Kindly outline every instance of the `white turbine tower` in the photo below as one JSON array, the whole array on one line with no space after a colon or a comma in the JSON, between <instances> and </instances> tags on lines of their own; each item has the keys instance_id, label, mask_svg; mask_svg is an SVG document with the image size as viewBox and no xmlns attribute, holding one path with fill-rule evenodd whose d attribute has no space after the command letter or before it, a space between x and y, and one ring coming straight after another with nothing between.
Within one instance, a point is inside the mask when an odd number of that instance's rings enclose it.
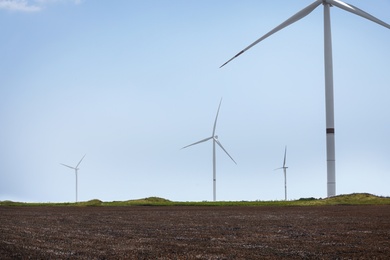
<instances>
[{"instance_id":1,"label":"white turbine tower","mask_svg":"<svg viewBox=\"0 0 390 260\"><path fill-rule=\"evenodd\" d=\"M77 165L75 166L77 167L73 167L65 164L61 164L63 163L60 164L64 166L75 170L76 184L76 204L78 201L78 172L79 168L78 167L84 158L86 154L81 158L81 159Z\"/></svg>"},{"instance_id":2,"label":"white turbine tower","mask_svg":"<svg viewBox=\"0 0 390 260\"><path fill-rule=\"evenodd\" d=\"M198 144L204 142L205 142L211 139L213 140L213 201L216 201L216 148L215 148L217 143L218 144L222 150L226 153L235 164L237 164L234 160L225 149L220 142L217 135L215 135L217 120L222 100L221 98L219 105L214 123L212 134L212 136L194 143L193 143L182 148L181 149L187 148L187 147Z\"/></svg>"},{"instance_id":3,"label":"white turbine tower","mask_svg":"<svg viewBox=\"0 0 390 260\"><path fill-rule=\"evenodd\" d=\"M288 166L287 168L286 165L286 156L287 146L285 146L285 151L284 155L283 166L279 168L275 169L276 170L283 169L284 175L284 179L285 195L285 200L287 200L287 187L286 174Z\"/></svg>"},{"instance_id":4,"label":"white turbine tower","mask_svg":"<svg viewBox=\"0 0 390 260\"><path fill-rule=\"evenodd\" d=\"M324 6L324 49L325 71L325 89L326 123L327 170L327 193L328 197L335 196L336 192L335 165L335 138L334 115L333 86L332 50L331 35L330 12L330 7L335 6L351 13L362 17L390 29L390 25L382 21L360 9L352 5L343 2L339 0L317 0L291 17L245 48L221 66L222 67L252 47L263 40L282 29L305 17L321 4Z\"/></svg>"}]
</instances>

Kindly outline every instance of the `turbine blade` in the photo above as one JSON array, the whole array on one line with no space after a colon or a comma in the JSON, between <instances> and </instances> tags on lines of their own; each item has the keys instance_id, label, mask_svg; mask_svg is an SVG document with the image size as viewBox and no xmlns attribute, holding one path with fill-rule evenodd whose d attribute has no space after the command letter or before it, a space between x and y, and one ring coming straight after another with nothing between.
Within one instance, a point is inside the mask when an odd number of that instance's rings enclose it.
<instances>
[{"instance_id":1,"label":"turbine blade","mask_svg":"<svg viewBox=\"0 0 390 260\"><path fill-rule=\"evenodd\" d=\"M378 24L390 29L390 25L382 21L366 12L350 4L348 4L339 0L328 0L327 2L332 5L336 6L344 10L349 12L367 19Z\"/></svg>"},{"instance_id":2,"label":"turbine blade","mask_svg":"<svg viewBox=\"0 0 390 260\"><path fill-rule=\"evenodd\" d=\"M283 165L283 169L285 167L286 161L286 156L287 146L285 146L284 160Z\"/></svg>"},{"instance_id":3,"label":"turbine blade","mask_svg":"<svg viewBox=\"0 0 390 260\"><path fill-rule=\"evenodd\" d=\"M281 169L283 169L283 167L279 167L279 168L274 169L274 171Z\"/></svg>"},{"instance_id":4,"label":"turbine blade","mask_svg":"<svg viewBox=\"0 0 390 260\"><path fill-rule=\"evenodd\" d=\"M86 155L86 153L81 159L77 165L76 168L78 168L78 167Z\"/></svg>"},{"instance_id":5,"label":"turbine blade","mask_svg":"<svg viewBox=\"0 0 390 260\"><path fill-rule=\"evenodd\" d=\"M220 108L222 100L222 98L221 98L218 108L214 124L213 129L212 137L213 136L214 137L215 136L215 132L216 128L217 120Z\"/></svg>"},{"instance_id":6,"label":"turbine blade","mask_svg":"<svg viewBox=\"0 0 390 260\"><path fill-rule=\"evenodd\" d=\"M186 146L181 148L182 149L184 149L190 146L191 146L204 142L209 140L213 138L214 137L210 137L199 141Z\"/></svg>"},{"instance_id":7,"label":"turbine blade","mask_svg":"<svg viewBox=\"0 0 390 260\"><path fill-rule=\"evenodd\" d=\"M76 168L70 166L60 163L60 164L64 166L75 170Z\"/></svg>"},{"instance_id":8,"label":"turbine blade","mask_svg":"<svg viewBox=\"0 0 390 260\"><path fill-rule=\"evenodd\" d=\"M306 16L310 13L323 2L322 0L318 0L316 1L300 11L285 21L257 40L242 50L233 57L226 62L221 66L219 67L221 68L231 61L236 58L255 45L273 34L286 27L292 24Z\"/></svg>"},{"instance_id":9,"label":"turbine blade","mask_svg":"<svg viewBox=\"0 0 390 260\"><path fill-rule=\"evenodd\" d=\"M214 140L222 149L230 158L235 164L237 164L230 154L229 154L218 140L219 139L215 139L214 137Z\"/></svg>"}]
</instances>

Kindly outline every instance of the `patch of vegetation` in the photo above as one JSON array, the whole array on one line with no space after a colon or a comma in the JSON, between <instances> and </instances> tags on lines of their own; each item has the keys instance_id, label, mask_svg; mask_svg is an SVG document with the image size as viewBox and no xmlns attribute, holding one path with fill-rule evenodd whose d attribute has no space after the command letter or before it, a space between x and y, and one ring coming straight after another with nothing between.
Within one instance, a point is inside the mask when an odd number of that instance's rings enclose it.
<instances>
[{"instance_id":1,"label":"patch of vegetation","mask_svg":"<svg viewBox=\"0 0 390 260\"><path fill-rule=\"evenodd\" d=\"M107 202L103 202L102 206L170 206L175 204L176 203L163 198L157 197L148 197L146 198L134 200L120 201Z\"/></svg>"},{"instance_id":2,"label":"patch of vegetation","mask_svg":"<svg viewBox=\"0 0 390 260\"><path fill-rule=\"evenodd\" d=\"M314 206L337 205L390 205L390 197L383 197L377 196L367 193L352 193L354 194L341 195L323 199L317 199L312 197L308 198L300 198L299 200L283 201L221 201L213 202L209 201L195 202L176 202L158 197L150 197L141 199L124 201L119 201L105 202L95 199L84 202L72 203L29 203L8 201L0 201L0 206Z\"/></svg>"},{"instance_id":3,"label":"patch of vegetation","mask_svg":"<svg viewBox=\"0 0 390 260\"><path fill-rule=\"evenodd\" d=\"M101 206L103 202L101 200L97 199L92 199L94 200L90 200L85 202L81 202L76 205L80 206Z\"/></svg>"},{"instance_id":4,"label":"patch of vegetation","mask_svg":"<svg viewBox=\"0 0 390 260\"><path fill-rule=\"evenodd\" d=\"M0 205L3 206L15 206L15 202L8 200L4 201L0 201Z\"/></svg>"},{"instance_id":5,"label":"patch of vegetation","mask_svg":"<svg viewBox=\"0 0 390 260\"><path fill-rule=\"evenodd\" d=\"M316 198L312 197L308 197L310 198L300 198L299 201L307 201L316 200Z\"/></svg>"},{"instance_id":6,"label":"patch of vegetation","mask_svg":"<svg viewBox=\"0 0 390 260\"><path fill-rule=\"evenodd\" d=\"M340 195L336 196L325 199L324 199L328 205L373 205L373 204L377 205L390 204L390 198L388 197L383 197L377 196L367 193L352 193L354 194Z\"/></svg>"},{"instance_id":7,"label":"patch of vegetation","mask_svg":"<svg viewBox=\"0 0 390 260\"><path fill-rule=\"evenodd\" d=\"M77 205L76 203L72 203L68 202L64 203L53 203L49 202L45 203L38 203L32 202L34 203L28 202L16 202L7 200L5 201L0 201L0 206L64 206L73 205Z\"/></svg>"}]
</instances>

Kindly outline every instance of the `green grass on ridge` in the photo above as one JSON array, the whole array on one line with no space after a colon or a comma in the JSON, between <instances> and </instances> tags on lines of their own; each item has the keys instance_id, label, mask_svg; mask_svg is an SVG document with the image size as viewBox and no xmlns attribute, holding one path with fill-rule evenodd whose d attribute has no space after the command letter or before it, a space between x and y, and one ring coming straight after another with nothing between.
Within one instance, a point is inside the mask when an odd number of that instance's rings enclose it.
<instances>
[{"instance_id":1,"label":"green grass on ridge","mask_svg":"<svg viewBox=\"0 0 390 260\"><path fill-rule=\"evenodd\" d=\"M390 197L385 197L377 196L367 193L352 193L354 194L340 195L324 199L308 198L302 198L298 200L284 201L221 201L213 202L209 201L195 202L183 202L171 201L163 198L155 197L150 197L136 200L118 201L106 202L96 199L83 202L73 203L69 202L63 203L31 203L7 201L0 201L0 206L79 206L83 207L98 206L313 206L336 205L390 205Z\"/></svg>"}]
</instances>

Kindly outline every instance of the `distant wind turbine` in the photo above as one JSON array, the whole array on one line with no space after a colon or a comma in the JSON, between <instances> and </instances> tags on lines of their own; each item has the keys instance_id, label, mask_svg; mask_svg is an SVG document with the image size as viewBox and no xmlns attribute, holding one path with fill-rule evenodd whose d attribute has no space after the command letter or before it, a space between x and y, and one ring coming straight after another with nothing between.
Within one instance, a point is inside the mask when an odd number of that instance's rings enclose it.
<instances>
[{"instance_id":1,"label":"distant wind turbine","mask_svg":"<svg viewBox=\"0 0 390 260\"><path fill-rule=\"evenodd\" d=\"M79 168L78 167L84 158L86 154L81 158L81 159L77 165L75 166L77 167L73 167L65 164L61 164L63 163L60 164L64 166L75 170L76 184L76 204L78 201L78 172Z\"/></svg>"},{"instance_id":2,"label":"distant wind turbine","mask_svg":"<svg viewBox=\"0 0 390 260\"><path fill-rule=\"evenodd\" d=\"M335 138L334 115L333 86L333 76L332 53L331 33L330 12L330 7L335 6L351 13L362 17L390 29L390 25L382 21L360 9L352 5L343 2L339 0L317 0L285 21L251 44L242 50L220 67L222 67L258 43L282 29L305 17L321 4L324 6L324 49L325 71L325 89L326 123L327 170L327 197L336 196L335 160Z\"/></svg>"},{"instance_id":3,"label":"distant wind turbine","mask_svg":"<svg viewBox=\"0 0 390 260\"><path fill-rule=\"evenodd\" d=\"M287 146L285 146L285 151L284 155L283 166L279 168L275 169L276 170L283 169L284 175L284 179L285 195L285 200L287 200L287 187L286 174L288 166L287 168L286 165L286 156Z\"/></svg>"},{"instance_id":4,"label":"distant wind turbine","mask_svg":"<svg viewBox=\"0 0 390 260\"><path fill-rule=\"evenodd\" d=\"M237 164L234 160L225 149L220 142L217 135L215 135L217 120L221 104L222 100L221 98L219 105L214 123L212 134L212 136L194 143L193 143L182 148L180 149L184 149L190 146L195 145L200 143L205 142L211 139L213 140L213 201L216 201L216 148L215 148L217 143L218 144L222 150L226 153L235 164Z\"/></svg>"}]
</instances>

